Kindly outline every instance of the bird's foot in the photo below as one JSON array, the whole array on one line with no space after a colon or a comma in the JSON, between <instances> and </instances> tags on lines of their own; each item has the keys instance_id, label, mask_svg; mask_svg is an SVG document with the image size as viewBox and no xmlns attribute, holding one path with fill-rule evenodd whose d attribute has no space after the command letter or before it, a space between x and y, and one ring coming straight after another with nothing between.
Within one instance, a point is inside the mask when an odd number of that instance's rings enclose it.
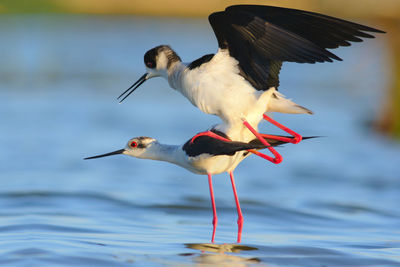
<instances>
[{"instance_id":1,"label":"bird's foot","mask_svg":"<svg viewBox=\"0 0 400 267\"><path fill-rule=\"evenodd\" d=\"M271 123L279 128L293 136L292 138L279 136L273 135L269 135L263 134L261 135L265 138L268 138L276 140L290 143L297 144L302 141L302 136L299 134L290 129L274 120L270 117L265 114L263 114L263 118L267 121Z\"/></svg>"},{"instance_id":2,"label":"bird's foot","mask_svg":"<svg viewBox=\"0 0 400 267\"><path fill-rule=\"evenodd\" d=\"M269 156L262 153L256 150L252 149L248 150L250 152L271 162L277 164L281 163L283 158L282 157L264 138L261 134L256 131L248 122L244 120L243 123L256 137L261 143L265 145L268 150L275 156L273 157Z\"/></svg>"},{"instance_id":3,"label":"bird's foot","mask_svg":"<svg viewBox=\"0 0 400 267\"><path fill-rule=\"evenodd\" d=\"M258 156L271 162L275 164L277 164L281 163L283 159L281 155L274 149L271 147L269 148L268 148L274 155L276 157L272 157L260 152L256 150L251 149L249 150L248 151Z\"/></svg>"}]
</instances>

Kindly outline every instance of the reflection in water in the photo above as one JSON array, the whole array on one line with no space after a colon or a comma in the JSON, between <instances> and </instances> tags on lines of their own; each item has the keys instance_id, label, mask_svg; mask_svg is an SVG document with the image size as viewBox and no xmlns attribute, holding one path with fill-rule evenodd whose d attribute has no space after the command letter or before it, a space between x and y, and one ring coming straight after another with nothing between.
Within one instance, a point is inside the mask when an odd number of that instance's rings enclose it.
<instances>
[{"instance_id":1,"label":"reflection in water","mask_svg":"<svg viewBox=\"0 0 400 267\"><path fill-rule=\"evenodd\" d=\"M201 264L218 264L218 266L245 266L248 264L260 263L260 259L256 258L249 258L241 256L226 254L227 253L239 253L245 251L258 250L258 248L243 245L233 244L223 244L201 243L184 244L188 248L198 250L202 252L202 253L194 257L194 262ZM203 253L205 252L213 252L211 253Z\"/></svg>"},{"instance_id":2,"label":"reflection in water","mask_svg":"<svg viewBox=\"0 0 400 267\"><path fill-rule=\"evenodd\" d=\"M236 253L241 253L239 252L244 251L259 250L257 249L259 248L242 245L234 244L225 244L205 243L189 243L184 245L188 248L189 248L203 251L221 253L229 252Z\"/></svg>"}]
</instances>

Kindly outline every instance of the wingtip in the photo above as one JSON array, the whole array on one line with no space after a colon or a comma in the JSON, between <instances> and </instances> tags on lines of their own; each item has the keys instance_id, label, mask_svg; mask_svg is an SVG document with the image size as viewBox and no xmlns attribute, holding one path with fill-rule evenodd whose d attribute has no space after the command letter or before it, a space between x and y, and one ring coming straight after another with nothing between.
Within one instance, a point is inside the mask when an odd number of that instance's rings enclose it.
<instances>
[{"instance_id":1,"label":"wingtip","mask_svg":"<svg viewBox=\"0 0 400 267\"><path fill-rule=\"evenodd\" d=\"M324 137L326 136L304 136L303 135L302 140L311 139Z\"/></svg>"},{"instance_id":2,"label":"wingtip","mask_svg":"<svg viewBox=\"0 0 400 267\"><path fill-rule=\"evenodd\" d=\"M329 62L333 62L333 60L342 61L344 60L338 56L337 55L330 52L328 53L330 53L329 56L329 58L332 60Z\"/></svg>"},{"instance_id":3,"label":"wingtip","mask_svg":"<svg viewBox=\"0 0 400 267\"><path fill-rule=\"evenodd\" d=\"M377 33L382 33L382 34L386 33L385 31L378 29L366 26L363 27L365 28L360 30L365 31Z\"/></svg>"}]
</instances>

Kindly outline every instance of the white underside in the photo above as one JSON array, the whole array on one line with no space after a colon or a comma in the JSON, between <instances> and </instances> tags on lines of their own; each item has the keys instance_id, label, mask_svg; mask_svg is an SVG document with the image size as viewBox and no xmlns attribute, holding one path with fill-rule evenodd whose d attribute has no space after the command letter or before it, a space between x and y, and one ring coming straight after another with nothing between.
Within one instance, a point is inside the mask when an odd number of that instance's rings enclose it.
<instances>
[{"instance_id":1,"label":"white underside","mask_svg":"<svg viewBox=\"0 0 400 267\"><path fill-rule=\"evenodd\" d=\"M232 156L227 156L223 155L219 156L211 156L206 154L196 157L189 158L189 166L194 169L190 170L195 173L202 174L220 174L218 173L233 171L241 161L245 158L243 155L244 152L238 152Z\"/></svg>"}]
</instances>

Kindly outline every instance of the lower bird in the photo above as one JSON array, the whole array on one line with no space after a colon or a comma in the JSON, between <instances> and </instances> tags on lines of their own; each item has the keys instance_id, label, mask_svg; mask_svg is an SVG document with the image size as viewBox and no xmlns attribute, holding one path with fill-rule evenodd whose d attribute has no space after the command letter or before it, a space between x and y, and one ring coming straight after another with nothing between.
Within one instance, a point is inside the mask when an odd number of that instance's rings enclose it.
<instances>
[{"instance_id":1,"label":"lower bird","mask_svg":"<svg viewBox=\"0 0 400 267\"><path fill-rule=\"evenodd\" d=\"M250 154L249 152L274 162L274 160L281 161L281 157L273 147L287 142L268 138L264 136L270 145L266 146L257 139L247 142L242 142L232 141L225 133L219 132L214 128L209 131L215 136L200 136L194 140L190 139L182 145L168 145L160 143L155 139L150 137L136 137L129 140L125 148L104 154L85 158L86 159L92 159L121 154L127 155L138 158L156 160L169 162L180 166L194 173L199 174L207 175L213 212L213 229L211 242L214 242L217 223L217 216L213 190L212 181L212 175L227 172L229 173L232 186L238 214L238 231L237 242L241 243L241 238L243 223L243 218L237 193L234 179L233 172L237 165ZM270 157L257 150L268 148L273 153L274 157ZM306 136L304 139L311 138Z\"/></svg>"}]
</instances>

